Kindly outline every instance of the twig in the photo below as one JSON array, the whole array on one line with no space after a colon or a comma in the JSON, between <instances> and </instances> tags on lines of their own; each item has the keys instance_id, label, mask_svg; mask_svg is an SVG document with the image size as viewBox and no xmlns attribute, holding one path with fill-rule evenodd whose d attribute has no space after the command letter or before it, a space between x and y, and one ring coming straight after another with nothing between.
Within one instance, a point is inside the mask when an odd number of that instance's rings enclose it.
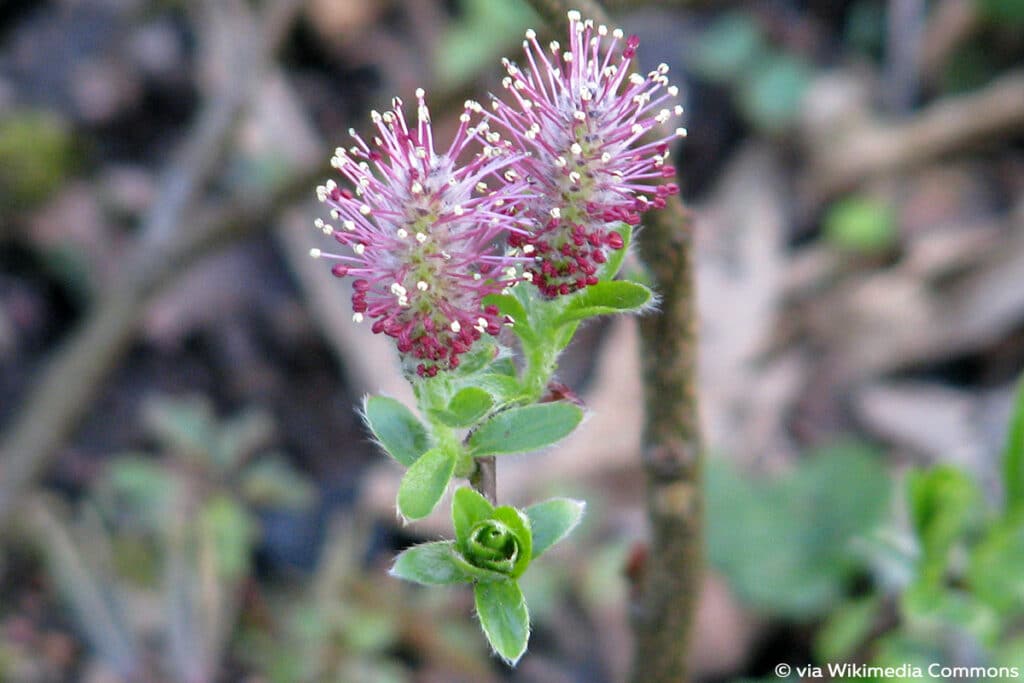
<instances>
[{"instance_id":1,"label":"twig","mask_svg":"<svg viewBox=\"0 0 1024 683\"><path fill-rule=\"evenodd\" d=\"M889 124L881 123L852 131L843 139L835 140L815 151L816 159L812 162L817 168L812 175L817 195L827 197L844 190L871 176L919 164L978 143L1024 131L1024 71L1019 70L1005 75L988 86L971 94L942 100L921 111L915 118L904 123Z\"/></svg>"},{"instance_id":2,"label":"twig","mask_svg":"<svg viewBox=\"0 0 1024 683\"><path fill-rule=\"evenodd\" d=\"M220 3L212 0L207 4L212 22L224 31L246 33L256 44L253 49L240 48L240 59L250 66L228 77L212 102L204 108L180 153L162 175L161 194L143 220L140 240L129 261L80 329L74 332L45 369L0 444L0 529L24 491L45 469L50 459L86 410L95 390L129 343L149 297L167 279L209 247L223 240L239 227L240 218L258 224L269 207L260 201L246 203L229 211L186 224L185 213L217 167L226 140L241 112L263 63L275 49L301 2L297 0L278 0L267 7L259 34L244 29L252 24L242 2ZM240 16L234 26L225 25L223 13L228 5Z\"/></svg>"},{"instance_id":3,"label":"twig","mask_svg":"<svg viewBox=\"0 0 1024 683\"><path fill-rule=\"evenodd\" d=\"M493 455L485 457L475 458L475 465L469 479L471 486L493 504L497 504L496 489L496 459Z\"/></svg>"},{"instance_id":4,"label":"twig","mask_svg":"<svg viewBox=\"0 0 1024 683\"><path fill-rule=\"evenodd\" d=\"M641 319L646 414L642 451L642 459L647 481L646 498L651 529L650 550L638 581L633 610L635 648L631 679L635 683L677 683L686 680L689 639L702 576L702 500L700 483L703 447L697 393L697 322L693 235L679 197L671 197L666 208L649 213L644 230L637 234L641 254L651 269L661 301L660 311ZM567 10L577 8L596 22L610 24L606 14L596 3L559 0L531 0L534 7L552 28L565 26Z\"/></svg>"}]
</instances>

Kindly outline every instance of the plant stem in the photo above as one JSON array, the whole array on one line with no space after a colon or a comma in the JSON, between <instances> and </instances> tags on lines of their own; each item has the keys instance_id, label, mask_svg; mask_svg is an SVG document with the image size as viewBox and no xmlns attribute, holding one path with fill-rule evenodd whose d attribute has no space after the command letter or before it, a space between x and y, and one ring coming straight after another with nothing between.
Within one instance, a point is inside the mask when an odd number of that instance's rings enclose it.
<instances>
[{"instance_id":1,"label":"plant stem","mask_svg":"<svg viewBox=\"0 0 1024 683\"><path fill-rule=\"evenodd\" d=\"M471 486L493 504L497 505L496 492L496 460L495 456L481 457L475 459L475 467L469 478Z\"/></svg>"}]
</instances>

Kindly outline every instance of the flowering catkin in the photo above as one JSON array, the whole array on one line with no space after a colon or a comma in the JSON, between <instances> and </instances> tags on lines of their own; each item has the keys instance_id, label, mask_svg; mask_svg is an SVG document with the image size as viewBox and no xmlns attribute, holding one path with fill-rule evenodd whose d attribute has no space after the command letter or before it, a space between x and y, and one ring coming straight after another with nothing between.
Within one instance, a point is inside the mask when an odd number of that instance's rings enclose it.
<instances>
[{"instance_id":1,"label":"flowering catkin","mask_svg":"<svg viewBox=\"0 0 1024 683\"><path fill-rule=\"evenodd\" d=\"M411 129L406 121L401 100L394 98L392 111L370 115L378 130L371 147L357 132L349 130L356 144L348 149L338 148L331 162L353 188L343 188L331 180L317 188L318 198L329 206L332 223L317 219L316 226L348 249L339 254L313 249L311 255L335 260L332 272L339 277L352 276L354 321L370 318L374 332L395 337L398 349L422 377L459 366L460 357L484 334L496 335L504 321L495 307L481 305L484 296L501 291L517 280L516 259L504 253L502 243L514 234L525 234L513 207L526 198L524 182L507 182L498 175L519 158L484 121L470 126L471 113L482 110L478 103L467 101L454 139L446 152L435 152L430 118L422 90L417 90L417 125ZM482 151L463 166L458 161L477 139L483 142Z\"/></svg>"},{"instance_id":2,"label":"flowering catkin","mask_svg":"<svg viewBox=\"0 0 1024 683\"><path fill-rule=\"evenodd\" d=\"M669 104L678 96L678 88L668 85L666 64L644 76L629 71L639 41L635 35L623 40L623 31L581 20L579 12L569 11L569 48L563 52L557 41L542 49L533 30L527 31L524 47L528 67L524 69L504 59L507 74L502 84L511 94L509 101L493 98L490 119L501 124L516 145L527 152L505 175L511 180L526 179L540 196L525 210L533 225L530 233L513 232L509 237L510 244L536 260L525 271L545 296L565 295L596 283L598 267L607 260L609 250L622 249L623 239L614 229L621 221L636 226L643 211L664 206L665 196L679 192L673 183L650 186L650 180L673 177L674 169L666 163L672 136L685 136L683 127L652 141L640 141L640 137L683 112L681 106ZM610 32L612 37L606 48L603 43Z\"/></svg>"}]
</instances>

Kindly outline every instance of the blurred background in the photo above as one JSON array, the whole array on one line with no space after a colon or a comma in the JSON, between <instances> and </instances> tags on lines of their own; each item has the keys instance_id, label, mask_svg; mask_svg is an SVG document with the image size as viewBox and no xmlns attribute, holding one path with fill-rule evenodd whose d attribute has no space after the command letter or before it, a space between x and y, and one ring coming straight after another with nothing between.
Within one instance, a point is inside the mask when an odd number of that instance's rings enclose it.
<instances>
[{"instance_id":1,"label":"blurred background","mask_svg":"<svg viewBox=\"0 0 1024 683\"><path fill-rule=\"evenodd\" d=\"M611 682L623 680L630 654L626 566L645 530L638 456L641 388L635 322L619 318L585 328L566 356L559 376L586 400L594 415L571 441L549 453L501 460L499 499L520 504L557 491L590 501L585 526L525 578L535 623L530 652L513 673L487 654L466 590L418 589L385 575L392 556L410 543L451 534L443 514L403 528L393 509L400 469L373 449L354 409L365 391L407 396L390 345L351 323L347 291L307 250L320 245L314 189L350 126L366 130L369 110L425 86L439 137L451 131L464 99L498 89L500 56L517 57L523 30L540 22L522 0L3 0L0 11L0 681L6 682ZM1024 364L1024 2L1017 0L686 1L614 2L609 8L625 31L639 34L642 70L667 62L683 95L689 138L673 152L699 244L702 406L707 438L707 575L697 622L692 669L697 681L771 680L775 663L1024 665L1024 400L1014 409L1014 384ZM1016 409L1017 441L1007 435Z\"/></svg>"}]
</instances>

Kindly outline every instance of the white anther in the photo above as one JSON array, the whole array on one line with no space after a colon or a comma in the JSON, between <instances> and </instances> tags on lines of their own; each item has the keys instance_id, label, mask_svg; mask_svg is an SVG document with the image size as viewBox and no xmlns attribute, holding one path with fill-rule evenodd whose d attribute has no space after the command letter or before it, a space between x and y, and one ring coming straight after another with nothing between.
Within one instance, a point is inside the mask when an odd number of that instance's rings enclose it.
<instances>
[{"instance_id":1,"label":"white anther","mask_svg":"<svg viewBox=\"0 0 1024 683\"><path fill-rule=\"evenodd\" d=\"M612 158L611 154L607 152L606 152L601 155L600 160L604 163L606 164L610 162Z\"/></svg>"},{"instance_id":2,"label":"white anther","mask_svg":"<svg viewBox=\"0 0 1024 683\"><path fill-rule=\"evenodd\" d=\"M669 86L667 90L668 94L673 97L678 96L679 90L678 86L672 85L674 86Z\"/></svg>"},{"instance_id":3,"label":"white anther","mask_svg":"<svg viewBox=\"0 0 1024 683\"><path fill-rule=\"evenodd\" d=\"M364 315L361 313L357 312L353 314L352 319L354 323L362 323L364 319Z\"/></svg>"},{"instance_id":4,"label":"white anther","mask_svg":"<svg viewBox=\"0 0 1024 683\"><path fill-rule=\"evenodd\" d=\"M350 220L345 220L342 224L344 229L348 231L355 231L356 225L354 221Z\"/></svg>"},{"instance_id":5,"label":"white anther","mask_svg":"<svg viewBox=\"0 0 1024 683\"><path fill-rule=\"evenodd\" d=\"M631 132L638 135L644 132L644 128L640 123L636 123L631 126Z\"/></svg>"},{"instance_id":6,"label":"white anther","mask_svg":"<svg viewBox=\"0 0 1024 683\"><path fill-rule=\"evenodd\" d=\"M578 22L581 18L581 13L577 10L569 10L567 13L568 20L572 22Z\"/></svg>"},{"instance_id":7,"label":"white anther","mask_svg":"<svg viewBox=\"0 0 1024 683\"><path fill-rule=\"evenodd\" d=\"M313 248L308 251L311 258L317 259L321 257L322 253L319 248Z\"/></svg>"},{"instance_id":8,"label":"white anther","mask_svg":"<svg viewBox=\"0 0 1024 683\"><path fill-rule=\"evenodd\" d=\"M675 130L675 134L677 137L684 138L687 136L687 129L685 128L680 127Z\"/></svg>"},{"instance_id":9,"label":"white anther","mask_svg":"<svg viewBox=\"0 0 1024 683\"><path fill-rule=\"evenodd\" d=\"M423 88L417 88L415 91L415 95L417 99L421 99L425 97L425 92Z\"/></svg>"},{"instance_id":10,"label":"white anther","mask_svg":"<svg viewBox=\"0 0 1024 683\"><path fill-rule=\"evenodd\" d=\"M608 31L608 29L606 25L602 24L598 26L598 34L603 37L607 35Z\"/></svg>"},{"instance_id":11,"label":"white anther","mask_svg":"<svg viewBox=\"0 0 1024 683\"><path fill-rule=\"evenodd\" d=\"M408 231L403 228L399 228L396 233L396 234L399 239L403 239L403 240L407 238L409 234Z\"/></svg>"},{"instance_id":12,"label":"white anther","mask_svg":"<svg viewBox=\"0 0 1024 683\"><path fill-rule=\"evenodd\" d=\"M411 186L411 192L414 194L418 194L422 193L423 189L422 184L418 181L414 181Z\"/></svg>"},{"instance_id":13,"label":"white anther","mask_svg":"<svg viewBox=\"0 0 1024 683\"><path fill-rule=\"evenodd\" d=\"M554 163L558 168L563 168L567 165L567 161L564 156L560 156L555 159Z\"/></svg>"},{"instance_id":14,"label":"white anther","mask_svg":"<svg viewBox=\"0 0 1024 683\"><path fill-rule=\"evenodd\" d=\"M452 209L453 214L457 216L461 216L465 213L464 208L460 205L455 205Z\"/></svg>"},{"instance_id":15,"label":"white anther","mask_svg":"<svg viewBox=\"0 0 1024 683\"><path fill-rule=\"evenodd\" d=\"M550 49L553 53L557 53L560 49L560 45L558 41L552 41L548 44Z\"/></svg>"},{"instance_id":16,"label":"white anther","mask_svg":"<svg viewBox=\"0 0 1024 683\"><path fill-rule=\"evenodd\" d=\"M365 251L365 245L361 243L355 243L352 248L355 254L359 255L363 255Z\"/></svg>"},{"instance_id":17,"label":"white anther","mask_svg":"<svg viewBox=\"0 0 1024 683\"><path fill-rule=\"evenodd\" d=\"M550 214L552 218L558 219L561 217L561 213L559 207L555 207L550 210Z\"/></svg>"},{"instance_id":18,"label":"white anther","mask_svg":"<svg viewBox=\"0 0 1024 683\"><path fill-rule=\"evenodd\" d=\"M624 35L624 34L621 28L616 28L613 32L613 37L616 39L622 39Z\"/></svg>"},{"instance_id":19,"label":"white anther","mask_svg":"<svg viewBox=\"0 0 1024 683\"><path fill-rule=\"evenodd\" d=\"M573 154L579 156L582 152L582 147L577 143L573 143L570 148L570 150Z\"/></svg>"},{"instance_id":20,"label":"white anther","mask_svg":"<svg viewBox=\"0 0 1024 683\"><path fill-rule=\"evenodd\" d=\"M450 328L452 332L457 333L461 332L461 325L459 321L456 320L451 322Z\"/></svg>"},{"instance_id":21,"label":"white anther","mask_svg":"<svg viewBox=\"0 0 1024 683\"><path fill-rule=\"evenodd\" d=\"M368 205L364 204L359 209L360 213L365 216L369 216L372 212L372 208Z\"/></svg>"},{"instance_id":22,"label":"white anther","mask_svg":"<svg viewBox=\"0 0 1024 683\"><path fill-rule=\"evenodd\" d=\"M415 236L415 239L421 244L426 242L427 240L427 236L425 233L421 232L417 232Z\"/></svg>"},{"instance_id":23,"label":"white anther","mask_svg":"<svg viewBox=\"0 0 1024 683\"><path fill-rule=\"evenodd\" d=\"M527 29L525 33L525 37L529 40L534 40L536 37L536 31L531 28Z\"/></svg>"},{"instance_id":24,"label":"white anther","mask_svg":"<svg viewBox=\"0 0 1024 683\"><path fill-rule=\"evenodd\" d=\"M417 282L417 289L424 292L429 289L429 283L422 280Z\"/></svg>"},{"instance_id":25,"label":"white anther","mask_svg":"<svg viewBox=\"0 0 1024 683\"><path fill-rule=\"evenodd\" d=\"M644 77L637 73L632 73L629 78L630 82L634 85L642 85L645 81Z\"/></svg>"},{"instance_id":26,"label":"white anther","mask_svg":"<svg viewBox=\"0 0 1024 683\"><path fill-rule=\"evenodd\" d=\"M523 246L523 253L528 255L533 253L535 251L535 247L531 244L527 244Z\"/></svg>"}]
</instances>

